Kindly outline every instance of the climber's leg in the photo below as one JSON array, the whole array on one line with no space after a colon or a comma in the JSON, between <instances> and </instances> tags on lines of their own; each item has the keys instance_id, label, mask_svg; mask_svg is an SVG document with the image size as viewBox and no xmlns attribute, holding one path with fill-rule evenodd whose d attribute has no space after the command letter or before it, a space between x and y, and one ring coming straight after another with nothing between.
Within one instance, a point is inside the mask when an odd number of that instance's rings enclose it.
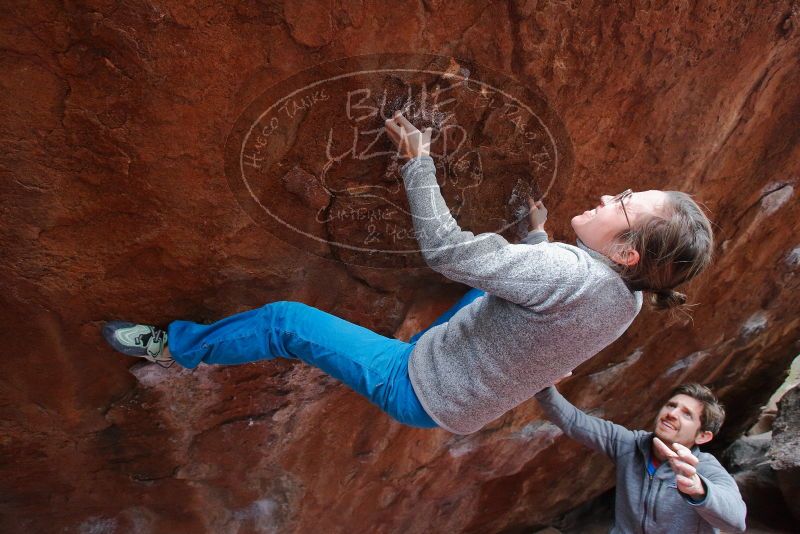
<instances>
[{"instance_id":1,"label":"climber's leg","mask_svg":"<svg viewBox=\"0 0 800 534\"><path fill-rule=\"evenodd\" d=\"M168 344L172 357L183 367L194 368L201 362L209 364L236 364L277 357L296 358L315 366L343 382L401 422L414 426L429 428L437 426L420 405L408 378L407 364L413 345L389 338L302 303L281 301L228 317L208 326L185 321L175 321L168 326Z\"/></svg>"},{"instance_id":2,"label":"climber's leg","mask_svg":"<svg viewBox=\"0 0 800 534\"><path fill-rule=\"evenodd\" d=\"M462 308L466 306L478 298L485 295L484 291L474 288L469 291L449 309L445 312L430 325L427 328L416 334L409 340L409 343L414 343L426 332L432 328L448 321Z\"/></svg>"}]
</instances>

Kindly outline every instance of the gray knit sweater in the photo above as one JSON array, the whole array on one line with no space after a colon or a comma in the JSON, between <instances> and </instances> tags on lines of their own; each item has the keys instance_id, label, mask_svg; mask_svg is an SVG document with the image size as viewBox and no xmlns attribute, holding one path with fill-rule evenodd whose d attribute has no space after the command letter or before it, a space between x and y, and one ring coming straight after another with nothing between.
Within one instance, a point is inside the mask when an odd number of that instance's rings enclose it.
<instances>
[{"instance_id":1,"label":"gray knit sweater","mask_svg":"<svg viewBox=\"0 0 800 534\"><path fill-rule=\"evenodd\" d=\"M401 170L420 249L429 266L448 278L485 291L489 295L477 299L454 315L448 322L432 328L418 340L409 360L409 373L412 385L423 407L442 428L457 434L470 434L526 400L567 373L617 339L629 326L641 308L642 293L631 291L604 256L583 246L547 242L544 232L530 234L523 244L509 244L500 234L486 233L477 235L461 229L451 215L439 189L432 157L424 156L409 160Z\"/></svg>"}]
</instances>

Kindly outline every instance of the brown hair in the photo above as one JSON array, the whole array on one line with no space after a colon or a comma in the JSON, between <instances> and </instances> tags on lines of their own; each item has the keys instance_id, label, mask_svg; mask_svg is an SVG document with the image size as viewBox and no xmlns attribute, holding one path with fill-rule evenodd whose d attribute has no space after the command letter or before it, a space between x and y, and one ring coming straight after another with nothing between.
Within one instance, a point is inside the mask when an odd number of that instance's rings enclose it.
<instances>
[{"instance_id":1,"label":"brown hair","mask_svg":"<svg viewBox=\"0 0 800 534\"><path fill-rule=\"evenodd\" d=\"M639 252L638 264L623 267L620 273L632 289L652 292L652 303L658 309L666 309L686 303L686 295L672 290L677 286L693 278L710 264L714 245L711 224L703 211L688 194L675 191L665 191L668 201L661 215L651 217L636 227L622 233L619 237L621 241Z\"/></svg>"},{"instance_id":2,"label":"brown hair","mask_svg":"<svg viewBox=\"0 0 800 534\"><path fill-rule=\"evenodd\" d=\"M718 433L725 419L725 411L723 406L709 388L697 383L687 383L677 387L671 392L670 397L680 394L686 395L701 402L703 407L700 415L701 431L708 431L715 435Z\"/></svg>"}]
</instances>

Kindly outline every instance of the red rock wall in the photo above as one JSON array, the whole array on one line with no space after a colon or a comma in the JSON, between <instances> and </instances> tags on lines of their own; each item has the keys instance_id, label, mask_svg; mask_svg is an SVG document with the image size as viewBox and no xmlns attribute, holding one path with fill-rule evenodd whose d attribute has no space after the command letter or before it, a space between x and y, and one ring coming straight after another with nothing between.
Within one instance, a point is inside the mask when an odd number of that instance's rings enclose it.
<instances>
[{"instance_id":1,"label":"red rock wall","mask_svg":"<svg viewBox=\"0 0 800 534\"><path fill-rule=\"evenodd\" d=\"M3 3L0 20L0 136L2 353L0 361L0 530L7 532L432 532L509 532L541 524L612 486L611 464L554 433L532 400L471 437L402 428L338 383L305 366L282 362L182 371L143 367L111 352L100 339L99 326L110 317L162 323L178 318L211 320L274 300L299 300L387 334L408 334L446 308L463 290L422 269L387 270L349 265L295 248L257 225L238 204L225 178L223 151L227 136L242 110L265 89L321 62L363 54L417 52L465 58L538 89L563 123L573 150L573 171L550 190L550 229L557 239L572 241L568 217L594 204L598 195L630 188L688 189L708 207L717 226L717 258L710 272L688 290L698 303L691 321L644 312L622 339L578 370L562 390L577 404L630 426L646 427L670 387L687 379L714 383L731 413L723 441L748 425L800 348L800 218L797 199L800 125L800 5L796 2L402 2L314 1L215 3L153 2Z\"/></svg>"}]
</instances>

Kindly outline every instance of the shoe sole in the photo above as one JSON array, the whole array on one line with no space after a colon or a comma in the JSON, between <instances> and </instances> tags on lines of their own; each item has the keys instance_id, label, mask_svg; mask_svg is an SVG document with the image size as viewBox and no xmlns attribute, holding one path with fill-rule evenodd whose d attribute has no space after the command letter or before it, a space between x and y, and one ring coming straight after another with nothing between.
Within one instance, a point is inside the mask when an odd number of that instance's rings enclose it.
<instances>
[{"instance_id":1,"label":"shoe sole","mask_svg":"<svg viewBox=\"0 0 800 534\"><path fill-rule=\"evenodd\" d=\"M102 334L107 343L113 347L117 351L129 356L140 357L144 357L152 361L153 357L148 354L145 347L133 347L120 343L115 334L117 330L124 328L129 328L137 325L135 323L120 321L110 321L105 323L102 329Z\"/></svg>"}]
</instances>

